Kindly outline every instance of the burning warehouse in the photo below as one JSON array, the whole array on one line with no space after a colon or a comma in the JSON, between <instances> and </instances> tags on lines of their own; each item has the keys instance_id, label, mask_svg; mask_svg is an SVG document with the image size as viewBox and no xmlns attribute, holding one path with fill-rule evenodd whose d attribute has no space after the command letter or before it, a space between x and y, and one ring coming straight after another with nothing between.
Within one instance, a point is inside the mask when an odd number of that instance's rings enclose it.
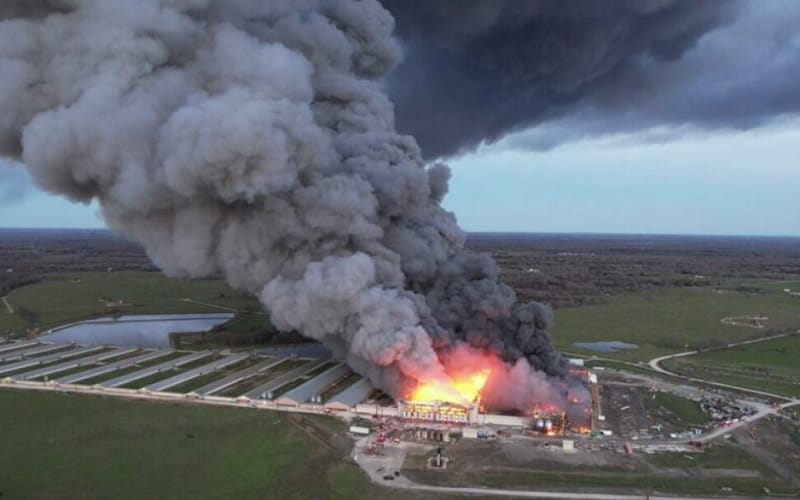
<instances>
[{"instance_id":1,"label":"burning warehouse","mask_svg":"<svg viewBox=\"0 0 800 500\"><path fill-rule=\"evenodd\" d=\"M402 418L410 420L418 420L436 422L470 424L477 424L479 416L479 406L476 404L462 404L440 401L414 401L407 400L398 402L398 409Z\"/></svg>"},{"instance_id":2,"label":"burning warehouse","mask_svg":"<svg viewBox=\"0 0 800 500\"><path fill-rule=\"evenodd\" d=\"M12 49L0 55L2 66L20 70L0 72L0 106L5 111L0 129L0 153L25 165L39 186L77 202L97 201L108 226L144 247L154 264L171 276L198 278L223 276L232 287L259 298L272 328L322 342L340 360L394 399L413 401L409 414L470 421L490 365L496 385L483 393L487 407L526 411L532 399L554 401L567 373L549 334L554 314L546 304L519 301L489 254L467 251L465 234L442 202L448 191L449 168L441 163L429 164L414 138L396 131L394 109L380 82L402 59L401 46L393 36L393 17L376 0L319 2L177 2L173 0L144 0L134 2L55 2L37 0L0 7L0 35ZM276 401L289 409L320 395L322 382L295 387ZM108 36L116 40L109 50L85 50ZM409 396L403 391L415 383L434 392ZM363 384L340 403L343 409L365 390ZM463 378L452 369L466 367L478 374ZM254 388L256 399L276 388L272 386ZM151 13L158 23L143 23L141 12Z\"/></svg>"},{"instance_id":3,"label":"burning warehouse","mask_svg":"<svg viewBox=\"0 0 800 500\"><path fill-rule=\"evenodd\" d=\"M574 384L560 396L552 390L541 390L553 386L528 386L521 389L510 382L516 379L507 377L508 371L501 365L485 364L486 368L476 371L472 368L463 368L448 380L423 383L408 391L406 397L397 402L397 415L404 419L417 422L459 424L464 426L485 425L495 425L517 427L544 435L563 435L569 430L578 430L583 427L591 411L590 395L580 381L588 376L586 371L574 378ZM505 395L523 392L524 405L494 405ZM512 414L503 414L506 409L523 407L523 410L517 410Z\"/></svg>"}]
</instances>

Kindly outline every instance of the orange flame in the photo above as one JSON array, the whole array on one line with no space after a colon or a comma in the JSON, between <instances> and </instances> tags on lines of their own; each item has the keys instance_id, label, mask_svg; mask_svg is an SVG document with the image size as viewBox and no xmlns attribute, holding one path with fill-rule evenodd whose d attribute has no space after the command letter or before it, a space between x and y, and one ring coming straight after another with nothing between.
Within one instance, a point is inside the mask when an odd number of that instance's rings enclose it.
<instances>
[{"instance_id":1,"label":"orange flame","mask_svg":"<svg viewBox=\"0 0 800 500\"><path fill-rule=\"evenodd\" d=\"M453 377L447 381L436 380L420 383L411 393L409 399L413 401L436 401L460 404L466 404L474 402L479 396L491 373L490 369L485 369L475 373Z\"/></svg>"}]
</instances>

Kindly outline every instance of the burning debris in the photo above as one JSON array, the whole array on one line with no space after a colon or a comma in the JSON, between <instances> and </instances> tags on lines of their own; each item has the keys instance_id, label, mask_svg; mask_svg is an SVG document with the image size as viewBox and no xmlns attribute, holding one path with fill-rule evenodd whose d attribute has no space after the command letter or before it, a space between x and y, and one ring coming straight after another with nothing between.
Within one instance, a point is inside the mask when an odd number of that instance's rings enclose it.
<instances>
[{"instance_id":1,"label":"burning debris","mask_svg":"<svg viewBox=\"0 0 800 500\"><path fill-rule=\"evenodd\" d=\"M469 400L480 391L484 404L506 409L527 409L534 400L565 405L570 383L547 331L552 324L552 310L538 303L519 304L512 289L498 280L498 267L489 256L465 253L463 232L440 203L448 190L449 169L442 164L426 166L415 139L395 132L392 104L381 90L381 80L400 60L400 47L392 35L394 20L376 0L340 0L296 2L141 0L33 0L0 6L0 155L23 161L41 188L85 204L97 199L108 226L143 245L151 259L169 276L198 277L224 275L233 286L258 294L274 325L321 341L350 366L395 397L414 391L416 396L447 401ZM475 369L463 379L462 367Z\"/></svg>"},{"instance_id":2,"label":"burning debris","mask_svg":"<svg viewBox=\"0 0 800 500\"><path fill-rule=\"evenodd\" d=\"M438 380L423 382L418 385L413 391L409 398L411 401L432 401L467 404L475 403L488 379L490 374L489 370L483 370L465 377L452 377L449 384Z\"/></svg>"}]
</instances>

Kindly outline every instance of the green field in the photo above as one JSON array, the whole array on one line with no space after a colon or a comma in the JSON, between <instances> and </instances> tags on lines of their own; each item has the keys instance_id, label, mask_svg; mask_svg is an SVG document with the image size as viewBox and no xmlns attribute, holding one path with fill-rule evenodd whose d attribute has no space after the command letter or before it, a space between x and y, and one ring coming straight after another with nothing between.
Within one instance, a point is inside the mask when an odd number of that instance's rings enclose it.
<instances>
[{"instance_id":1,"label":"green field","mask_svg":"<svg viewBox=\"0 0 800 500\"><path fill-rule=\"evenodd\" d=\"M694 401L665 392L657 392L655 395L655 403L661 408L667 411L677 424L682 424L690 426L700 426L704 424L708 421L708 417L702 410L698 402Z\"/></svg>"},{"instance_id":2,"label":"green field","mask_svg":"<svg viewBox=\"0 0 800 500\"><path fill-rule=\"evenodd\" d=\"M443 474L437 471L418 469L403 471L409 478L421 483L445 486L460 486L464 484L494 488L523 489L534 489L546 484L548 488L558 488L566 491L585 490L594 492L599 488L607 492L615 492L622 489L641 492L644 496L644 492L666 492L678 494L702 494L711 495L719 493L724 488L730 488L731 493L741 495L763 495L765 487L783 496L795 497L797 490L778 480L748 479L715 477L707 478L691 477L657 476L640 472L614 472L590 470L565 470L562 466L562 470L553 471L533 470L511 470L489 469L478 472L453 473Z\"/></svg>"},{"instance_id":3,"label":"green field","mask_svg":"<svg viewBox=\"0 0 800 500\"><path fill-rule=\"evenodd\" d=\"M591 351L579 351L570 347L573 342L619 340L639 344L639 349L600 356L631 360L646 360L661 354L689 349L704 348L767 335L772 332L800 328L800 300L783 292L787 284L760 284L758 293L740 291L735 287L673 288L615 296L608 304L559 309L556 313L556 324L552 335L560 349L591 354ZM761 314L769 317L764 330L724 324L722 318Z\"/></svg>"},{"instance_id":4,"label":"green field","mask_svg":"<svg viewBox=\"0 0 800 500\"><path fill-rule=\"evenodd\" d=\"M236 318L210 332L194 335L181 335L172 337L180 340L175 347L183 349L198 349L244 347L260 344L295 343L301 339L296 334L275 332L256 298L244 292L233 290L221 280L208 279L196 280L167 278L159 272L103 272L54 275L41 282L13 290L6 298L15 311L11 315L5 307L0 307L0 335L23 337L74 321L102 316L116 316L130 314L178 314L234 312L238 314Z\"/></svg>"},{"instance_id":5,"label":"green field","mask_svg":"<svg viewBox=\"0 0 800 500\"><path fill-rule=\"evenodd\" d=\"M0 390L0 421L2 452L0 456L0 497L12 499L126 499L271 498L302 499L417 498L412 494L372 486L361 471L328 441L332 434L342 434L342 425L333 419L290 416L275 412L130 401L48 393Z\"/></svg>"},{"instance_id":6,"label":"green field","mask_svg":"<svg viewBox=\"0 0 800 500\"><path fill-rule=\"evenodd\" d=\"M11 315L4 308L0 318L0 332L11 331L17 333L21 330L38 327L46 329L71 321L104 315L125 314L194 313L224 312L226 308L245 311L261 311L258 302L248 294L233 290L220 280L202 280L172 279L155 272L115 272L111 273L82 273L52 276L42 282L13 290L6 298L15 310L15 314ZM123 305L110 307L105 302L122 301ZM184 299L211 304L205 305L189 302Z\"/></svg>"},{"instance_id":7,"label":"green field","mask_svg":"<svg viewBox=\"0 0 800 500\"><path fill-rule=\"evenodd\" d=\"M767 474L771 472L762 462L750 454L726 444L707 446L702 453L659 453L648 457L648 463L663 467L699 468L712 469L733 469L752 470Z\"/></svg>"},{"instance_id":8,"label":"green field","mask_svg":"<svg viewBox=\"0 0 800 500\"><path fill-rule=\"evenodd\" d=\"M670 370L697 377L793 397L800 397L800 336L792 336L728 349L703 353L693 356L669 360L665 365Z\"/></svg>"}]
</instances>

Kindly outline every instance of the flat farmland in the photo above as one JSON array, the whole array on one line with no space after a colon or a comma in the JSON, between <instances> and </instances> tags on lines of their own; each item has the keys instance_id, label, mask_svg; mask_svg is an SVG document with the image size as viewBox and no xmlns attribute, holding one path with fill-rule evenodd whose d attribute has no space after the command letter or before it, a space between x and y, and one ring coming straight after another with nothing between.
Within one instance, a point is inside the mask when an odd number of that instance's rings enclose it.
<instances>
[{"instance_id":1,"label":"flat farmland","mask_svg":"<svg viewBox=\"0 0 800 500\"><path fill-rule=\"evenodd\" d=\"M349 440L343 437L343 424L328 418L311 418L274 412L120 400L76 395L0 390L0 427L3 431L0 459L0 491L5 498L48 499L121 499L162 498L179 499L218 498L355 499L383 498L394 499L418 498L415 493L385 489L372 485L356 465L345 459Z\"/></svg>"},{"instance_id":2,"label":"flat farmland","mask_svg":"<svg viewBox=\"0 0 800 500\"><path fill-rule=\"evenodd\" d=\"M701 349L768 335L772 333L800 328L800 299L787 295L779 286L760 286L754 290L741 288L737 286L669 288L633 294L624 294L611 298L608 304L563 308L556 311L556 325L553 331L553 337L559 349L579 352L570 346L574 342L585 342L618 340L639 345L640 349L600 355L624 360L646 360L661 354L689 349ZM723 318L765 315L764 328L755 328L723 323ZM590 355L592 351L579 351Z\"/></svg>"}]
</instances>

